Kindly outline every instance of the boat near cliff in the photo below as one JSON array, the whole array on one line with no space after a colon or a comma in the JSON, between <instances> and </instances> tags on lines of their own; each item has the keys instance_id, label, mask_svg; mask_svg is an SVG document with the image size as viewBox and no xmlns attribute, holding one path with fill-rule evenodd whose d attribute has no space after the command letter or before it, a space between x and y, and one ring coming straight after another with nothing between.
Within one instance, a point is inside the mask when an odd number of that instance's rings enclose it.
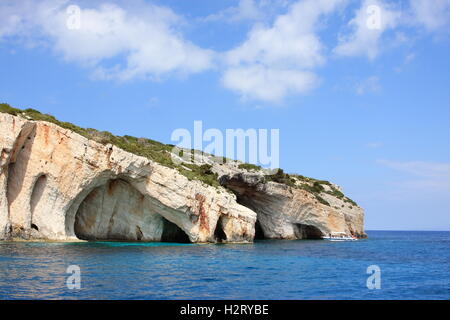
<instances>
[{"instance_id":1,"label":"boat near cliff","mask_svg":"<svg viewBox=\"0 0 450 320\"><path fill-rule=\"evenodd\" d=\"M344 232L332 232L327 236L323 236L322 239L332 241L354 241L358 240L358 238L354 236L349 236Z\"/></svg>"},{"instance_id":2,"label":"boat near cliff","mask_svg":"<svg viewBox=\"0 0 450 320\"><path fill-rule=\"evenodd\" d=\"M171 146L148 139L127 136L119 137L108 133L78 127L32 109L20 110L1 103L0 112L0 240L40 240L73 241L85 240L154 241L201 243L248 243L260 239L321 239L335 230L341 230L349 237L364 237L364 210L342 193L342 189L333 183L293 174L286 174L281 169L274 173L256 166L228 159L224 163L211 155L206 156L203 163L187 162L175 165L171 161Z\"/></svg>"}]
</instances>

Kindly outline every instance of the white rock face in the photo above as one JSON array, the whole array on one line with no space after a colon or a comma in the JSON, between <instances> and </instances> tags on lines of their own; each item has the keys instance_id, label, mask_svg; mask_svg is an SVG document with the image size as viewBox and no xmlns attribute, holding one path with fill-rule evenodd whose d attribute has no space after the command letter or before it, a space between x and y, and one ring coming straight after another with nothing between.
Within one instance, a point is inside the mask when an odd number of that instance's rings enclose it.
<instances>
[{"instance_id":1,"label":"white rock face","mask_svg":"<svg viewBox=\"0 0 450 320\"><path fill-rule=\"evenodd\" d=\"M128 240L160 241L162 238L164 223L164 219L161 215L157 214L150 198L146 197L124 180L111 180L105 185L95 188L86 198L79 207L76 216L74 229L77 236L83 239L92 240L120 240L126 235Z\"/></svg>"},{"instance_id":2,"label":"white rock face","mask_svg":"<svg viewBox=\"0 0 450 320\"><path fill-rule=\"evenodd\" d=\"M189 180L175 169L168 168L146 158L132 154L112 145L103 145L48 122L28 120L0 112L0 239L35 239L68 241L79 240L169 241L184 242L251 242L255 236L255 226L261 229L265 238L297 239L318 237L327 233L340 231L358 236L364 236L362 209L344 202L328 194L322 195L331 205L320 205L311 193L274 182L261 183L262 173L249 173L239 168L236 162L225 164L213 164L213 170L236 195L221 187L212 187L199 181Z\"/></svg>"},{"instance_id":3,"label":"white rock face","mask_svg":"<svg viewBox=\"0 0 450 320\"><path fill-rule=\"evenodd\" d=\"M331 205L321 204L314 195L304 190L273 182L263 182L263 175L256 173L240 173L221 177L223 182L228 187L236 192L239 202L257 212L260 231L260 237L275 239L288 239L321 238L335 232L339 232L360 237L365 237L364 228L364 212L360 207L350 205L344 201L325 193L321 194Z\"/></svg>"},{"instance_id":4,"label":"white rock face","mask_svg":"<svg viewBox=\"0 0 450 320\"><path fill-rule=\"evenodd\" d=\"M111 145L106 146L87 139L71 131L50 123L39 121L30 121L1 112L0 117L0 147L1 151L0 166L0 238L48 239L53 240L102 239L170 241L170 235L178 237L181 231L192 242L216 242L215 232L224 232L227 241L244 242L253 241L256 213L236 202L235 196L222 188L215 188L196 181L190 181L174 169L167 168L148 159L131 154ZM215 230L220 217L220 229Z\"/></svg>"}]
</instances>

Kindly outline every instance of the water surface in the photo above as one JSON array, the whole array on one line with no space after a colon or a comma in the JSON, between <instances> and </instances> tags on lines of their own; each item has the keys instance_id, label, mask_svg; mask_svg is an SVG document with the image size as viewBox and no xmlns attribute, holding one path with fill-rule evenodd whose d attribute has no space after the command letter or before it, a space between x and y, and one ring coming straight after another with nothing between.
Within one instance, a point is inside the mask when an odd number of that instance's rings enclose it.
<instances>
[{"instance_id":1,"label":"water surface","mask_svg":"<svg viewBox=\"0 0 450 320\"><path fill-rule=\"evenodd\" d=\"M369 239L352 242L332 242L320 240L276 241L265 240L250 244L207 245L160 243L129 243L113 242L69 243L0 242L0 299L450 299L450 232L414 232L368 231ZM367 276L366 271L369 265L378 265L381 269L381 290L369 290L366 285ZM67 276L66 270L69 265L78 265L81 270L81 289L69 290L66 285Z\"/></svg>"}]
</instances>

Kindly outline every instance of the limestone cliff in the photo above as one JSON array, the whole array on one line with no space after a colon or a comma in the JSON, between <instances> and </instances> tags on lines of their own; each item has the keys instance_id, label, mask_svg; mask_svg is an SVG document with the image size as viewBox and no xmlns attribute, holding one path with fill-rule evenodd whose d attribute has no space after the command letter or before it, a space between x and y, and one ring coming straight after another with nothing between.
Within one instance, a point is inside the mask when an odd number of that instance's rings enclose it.
<instances>
[{"instance_id":1,"label":"limestone cliff","mask_svg":"<svg viewBox=\"0 0 450 320\"><path fill-rule=\"evenodd\" d=\"M331 193L321 193L327 204L319 203L316 195L304 189L266 180L261 172L255 173L240 169L237 161L226 164L212 164L212 169L224 187L208 185L195 179L189 179L178 170L123 150L112 144L102 144L50 122L30 120L25 117L0 112L0 239L95 240L206 242L251 242L255 237L255 226L258 237L291 239L319 237L333 230L364 237L362 209L337 198Z\"/></svg>"},{"instance_id":2,"label":"limestone cliff","mask_svg":"<svg viewBox=\"0 0 450 320\"><path fill-rule=\"evenodd\" d=\"M257 222L256 237L276 239L317 239L334 232L341 232L359 237L365 237L363 226L363 210L354 204L338 198L326 192L325 188L320 194L323 199L318 200L316 195L303 189L271 181L267 182L262 174L248 173L239 173L222 177L222 183L235 192L237 196L238 202L257 212L258 217Z\"/></svg>"}]
</instances>

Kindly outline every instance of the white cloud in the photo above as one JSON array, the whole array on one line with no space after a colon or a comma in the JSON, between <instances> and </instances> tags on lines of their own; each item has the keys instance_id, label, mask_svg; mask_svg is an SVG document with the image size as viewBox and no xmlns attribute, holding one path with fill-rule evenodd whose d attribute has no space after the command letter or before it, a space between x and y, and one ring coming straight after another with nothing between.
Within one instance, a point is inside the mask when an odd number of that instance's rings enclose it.
<instances>
[{"instance_id":1,"label":"white cloud","mask_svg":"<svg viewBox=\"0 0 450 320\"><path fill-rule=\"evenodd\" d=\"M423 192L427 192L431 191L448 193L450 190L450 163L443 163L419 161L400 162L384 160L379 160L378 163L385 166L407 174L408 176L405 180L397 182L396 184L400 191L411 190L415 190Z\"/></svg>"},{"instance_id":2,"label":"white cloud","mask_svg":"<svg viewBox=\"0 0 450 320\"><path fill-rule=\"evenodd\" d=\"M441 163L420 161L400 162L384 160L379 160L378 163L391 168L410 174L415 176L427 178L437 178L441 179L450 180L450 163Z\"/></svg>"},{"instance_id":3,"label":"white cloud","mask_svg":"<svg viewBox=\"0 0 450 320\"><path fill-rule=\"evenodd\" d=\"M69 2L61 0L50 0L38 2L28 1L13 1L3 0L0 5L0 10L7 19L0 22L0 37L15 36L27 40L42 39L65 59L94 67L94 74L101 77L127 80L135 77L154 78L173 72L185 74L200 72L211 67L212 52L198 47L183 38L176 28L182 19L169 9L154 5L142 3L139 10L119 6L115 4L102 4L94 8L81 8L81 27L75 30L67 28L68 15L66 11ZM117 58L113 66L108 65L109 59Z\"/></svg>"},{"instance_id":4,"label":"white cloud","mask_svg":"<svg viewBox=\"0 0 450 320\"><path fill-rule=\"evenodd\" d=\"M380 91L381 87L379 82L379 78L376 76L372 76L358 83L357 84L355 90L358 95L363 95L369 93L376 93Z\"/></svg>"},{"instance_id":5,"label":"white cloud","mask_svg":"<svg viewBox=\"0 0 450 320\"><path fill-rule=\"evenodd\" d=\"M361 7L357 11L355 16L348 24L351 30L349 33L340 36L339 43L334 52L339 55L346 56L366 56L370 59L376 58L380 52L380 49L383 33L398 26L402 17L401 12L391 5L387 4L380 0L364 0Z\"/></svg>"},{"instance_id":6,"label":"white cloud","mask_svg":"<svg viewBox=\"0 0 450 320\"><path fill-rule=\"evenodd\" d=\"M407 174L407 178L401 181L398 181L394 184L400 189L398 190L409 191L414 190L422 192L435 192L446 193L450 192L450 163L446 162L409 161L405 162L383 160L379 160L378 163L390 168Z\"/></svg>"},{"instance_id":7,"label":"white cloud","mask_svg":"<svg viewBox=\"0 0 450 320\"><path fill-rule=\"evenodd\" d=\"M398 32L399 28L423 27L431 32L447 30L450 23L450 0L409 0L409 6L396 4L382 0L364 0L360 8L356 11L355 17L347 24L351 31L340 35L339 43L334 50L337 55L346 56L366 56L371 60L375 59L380 53L382 48L390 47L393 44L398 44L412 41L402 32ZM391 34L388 38L388 31L392 31L396 34Z\"/></svg>"},{"instance_id":8,"label":"white cloud","mask_svg":"<svg viewBox=\"0 0 450 320\"><path fill-rule=\"evenodd\" d=\"M247 21L266 21L272 18L280 9L288 7L292 0L239 0L237 5L229 7L216 13L211 14L201 19L202 22L218 22L235 23Z\"/></svg>"},{"instance_id":9,"label":"white cloud","mask_svg":"<svg viewBox=\"0 0 450 320\"><path fill-rule=\"evenodd\" d=\"M228 69L223 76L223 82L225 86L235 91L239 92L244 99L256 99L266 101L277 101L290 93L295 93L308 91L316 86L318 82L317 76L310 72L286 69L272 68L261 65L254 64L246 67L236 67Z\"/></svg>"},{"instance_id":10,"label":"white cloud","mask_svg":"<svg viewBox=\"0 0 450 320\"><path fill-rule=\"evenodd\" d=\"M450 19L450 0L410 0L410 2L413 14L413 18L415 22L420 24L424 26L428 31L434 31L444 27L448 26Z\"/></svg>"},{"instance_id":11,"label":"white cloud","mask_svg":"<svg viewBox=\"0 0 450 320\"><path fill-rule=\"evenodd\" d=\"M236 48L226 53L226 60L227 68L223 77L223 84L228 88L239 93L244 97L266 101L277 102L290 93L301 93L310 90L317 82L317 78L311 70L325 62L323 51L323 46L315 32L320 18L334 11L339 4L343 4L346 0L305 0L296 2L286 14L278 16L271 27L257 25L249 33L245 42Z\"/></svg>"},{"instance_id":12,"label":"white cloud","mask_svg":"<svg viewBox=\"0 0 450 320\"><path fill-rule=\"evenodd\" d=\"M237 6L227 8L217 13L209 15L202 20L206 22L215 21L219 21L236 22L246 20L259 20L263 18L264 14L261 7L261 3L254 0L240 0Z\"/></svg>"},{"instance_id":13,"label":"white cloud","mask_svg":"<svg viewBox=\"0 0 450 320\"><path fill-rule=\"evenodd\" d=\"M83 4L81 14L81 29L71 30L67 28L67 6L75 2L64 0L0 0L0 40L12 39L28 46L47 46L64 59L89 67L94 78L127 80L137 78L156 80L169 75L186 75L211 69L218 65L222 74L222 84L244 98L270 102L279 102L288 95L307 93L321 82L315 71L327 62L330 52L322 42L318 32L326 26L325 18L340 9L344 8L351 0L239 0L236 5L208 17L204 20L224 22L251 21L255 23L241 44L222 54L202 48L185 39L180 29L187 22L169 8L139 0L130 2L120 1L121 5L80 0ZM333 53L342 56L364 56L375 59L389 43L410 43L412 34L421 26L431 32L447 30L450 22L450 0L411 0L402 13L399 7L385 0L363 0L354 17L346 26L346 32L341 34ZM379 78L371 77L357 84L355 89L358 94L380 91ZM380 10L380 24L378 28L370 28L374 12L367 12L367 8L375 4ZM412 53L405 58L404 66L415 58ZM286 13L276 16L275 12L282 9ZM401 66L394 70L401 71Z\"/></svg>"}]
</instances>

